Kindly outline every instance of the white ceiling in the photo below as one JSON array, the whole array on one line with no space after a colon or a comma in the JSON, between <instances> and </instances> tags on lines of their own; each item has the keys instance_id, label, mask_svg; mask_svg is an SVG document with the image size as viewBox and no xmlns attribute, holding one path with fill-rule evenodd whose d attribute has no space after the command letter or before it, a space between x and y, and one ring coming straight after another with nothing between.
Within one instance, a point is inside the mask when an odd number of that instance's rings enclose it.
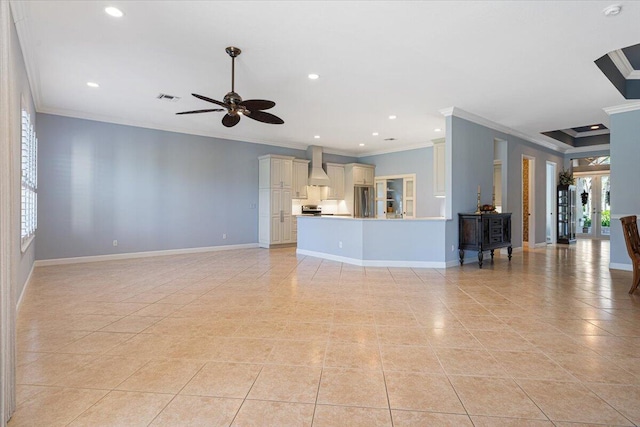
<instances>
[{"instance_id":1,"label":"white ceiling","mask_svg":"<svg viewBox=\"0 0 640 427\"><path fill-rule=\"evenodd\" d=\"M551 142L562 151L569 147L538 133L609 121L603 107L628 103L593 63L605 53L639 42L640 2L622 0L622 14L606 18L601 11L612 1L382 1L372 2L352 1L45 1L11 1L38 111L214 137L301 147L320 144L328 151L358 154L390 151L423 145L443 135L444 119L439 110L455 106L535 139ZM175 112L217 107L189 95L193 92L220 100L230 89L231 61L223 49L233 44L244 51L236 61L236 91L245 99L270 99L278 103L270 112L284 119L285 125L268 125L245 118L230 130L221 125L222 113L175 116ZM126 15L118 20L104 13L105 6L118 6ZM160 92L182 97L175 103L155 99ZM99 82L100 89L87 88L86 81ZM321 79L310 81L308 73L318 73Z\"/></svg>"}]
</instances>

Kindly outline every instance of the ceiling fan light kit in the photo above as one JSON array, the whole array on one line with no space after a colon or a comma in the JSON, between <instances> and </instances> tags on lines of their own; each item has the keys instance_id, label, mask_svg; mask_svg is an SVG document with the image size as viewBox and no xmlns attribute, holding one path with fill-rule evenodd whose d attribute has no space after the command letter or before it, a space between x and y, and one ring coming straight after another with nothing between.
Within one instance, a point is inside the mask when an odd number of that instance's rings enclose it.
<instances>
[{"instance_id":1,"label":"ceiling fan light kit","mask_svg":"<svg viewBox=\"0 0 640 427\"><path fill-rule=\"evenodd\" d=\"M176 113L177 115L202 113L207 112L218 112L225 111L227 112L222 120L222 124L226 127L234 127L240 120L241 116L245 116L254 120L270 124L284 124L282 119L270 113L263 111L272 108L276 105L274 101L256 99L254 100L243 100L239 94L235 92L235 58L241 54L241 49L231 46L225 49L226 53L232 58L232 90L225 95L222 102L198 94L192 93L193 96L202 100L221 106L224 108L195 110Z\"/></svg>"}]
</instances>

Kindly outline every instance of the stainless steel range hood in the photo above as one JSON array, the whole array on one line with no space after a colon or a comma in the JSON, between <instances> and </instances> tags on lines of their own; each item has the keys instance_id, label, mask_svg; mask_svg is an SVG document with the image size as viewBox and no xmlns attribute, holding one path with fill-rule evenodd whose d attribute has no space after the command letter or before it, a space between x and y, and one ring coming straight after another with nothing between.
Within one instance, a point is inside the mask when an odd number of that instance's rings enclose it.
<instances>
[{"instance_id":1,"label":"stainless steel range hood","mask_svg":"<svg viewBox=\"0 0 640 427\"><path fill-rule=\"evenodd\" d=\"M330 182L329 178L325 172L322 167L322 147L318 146L309 146L307 150L307 154L311 153L311 165L308 182L308 185L315 186L329 186Z\"/></svg>"}]
</instances>

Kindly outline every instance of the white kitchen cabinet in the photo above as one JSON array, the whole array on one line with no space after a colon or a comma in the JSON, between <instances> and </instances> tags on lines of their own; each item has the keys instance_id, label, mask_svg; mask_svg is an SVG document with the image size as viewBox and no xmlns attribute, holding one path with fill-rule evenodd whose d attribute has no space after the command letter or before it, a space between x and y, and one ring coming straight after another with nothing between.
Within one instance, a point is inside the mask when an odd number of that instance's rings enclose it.
<instances>
[{"instance_id":1,"label":"white kitchen cabinet","mask_svg":"<svg viewBox=\"0 0 640 427\"><path fill-rule=\"evenodd\" d=\"M293 159L293 172L292 197L295 199L308 199L307 189L309 172L309 160Z\"/></svg>"},{"instance_id":2,"label":"white kitchen cabinet","mask_svg":"<svg viewBox=\"0 0 640 427\"><path fill-rule=\"evenodd\" d=\"M267 155L259 157L259 184L260 188L292 188L293 178L293 157L288 156Z\"/></svg>"},{"instance_id":3,"label":"white kitchen cabinet","mask_svg":"<svg viewBox=\"0 0 640 427\"><path fill-rule=\"evenodd\" d=\"M327 195L327 199L332 200L343 200L345 197L345 169L344 165L340 164L326 163L326 171L330 181L330 184Z\"/></svg>"},{"instance_id":4,"label":"white kitchen cabinet","mask_svg":"<svg viewBox=\"0 0 640 427\"><path fill-rule=\"evenodd\" d=\"M259 157L259 246L266 248L276 245L296 243L292 238L292 211L293 157L283 156L267 155Z\"/></svg>"},{"instance_id":5,"label":"white kitchen cabinet","mask_svg":"<svg viewBox=\"0 0 640 427\"><path fill-rule=\"evenodd\" d=\"M369 165L350 164L351 168L353 175L353 185L361 185L374 186L374 167Z\"/></svg>"},{"instance_id":6,"label":"white kitchen cabinet","mask_svg":"<svg viewBox=\"0 0 640 427\"><path fill-rule=\"evenodd\" d=\"M372 167L368 167L364 168L364 185L370 185L370 186L374 185L374 168Z\"/></svg>"},{"instance_id":7,"label":"white kitchen cabinet","mask_svg":"<svg viewBox=\"0 0 640 427\"><path fill-rule=\"evenodd\" d=\"M434 162L433 166L434 174L434 196L439 197L444 197L446 193L445 180L445 138L440 138L442 139L433 140L434 145L433 148L433 156Z\"/></svg>"}]
</instances>

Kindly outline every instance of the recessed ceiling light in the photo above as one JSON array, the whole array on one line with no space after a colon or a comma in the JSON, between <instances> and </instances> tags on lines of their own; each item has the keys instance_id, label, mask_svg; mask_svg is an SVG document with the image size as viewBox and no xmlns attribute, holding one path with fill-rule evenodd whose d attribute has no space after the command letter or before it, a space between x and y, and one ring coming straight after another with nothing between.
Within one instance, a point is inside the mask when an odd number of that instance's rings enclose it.
<instances>
[{"instance_id":1,"label":"recessed ceiling light","mask_svg":"<svg viewBox=\"0 0 640 427\"><path fill-rule=\"evenodd\" d=\"M380 134L378 132L374 132L373 131L372 136L377 136Z\"/></svg>"},{"instance_id":2,"label":"recessed ceiling light","mask_svg":"<svg viewBox=\"0 0 640 427\"><path fill-rule=\"evenodd\" d=\"M94 88L98 88L100 87L98 83L92 82L87 82L87 86Z\"/></svg>"},{"instance_id":3,"label":"recessed ceiling light","mask_svg":"<svg viewBox=\"0 0 640 427\"><path fill-rule=\"evenodd\" d=\"M619 5L612 5L603 9L603 14L608 17L610 17L618 15L621 11L622 7Z\"/></svg>"},{"instance_id":4,"label":"recessed ceiling light","mask_svg":"<svg viewBox=\"0 0 640 427\"><path fill-rule=\"evenodd\" d=\"M361 146L361 147L366 145L364 143L360 143L359 146Z\"/></svg>"},{"instance_id":5,"label":"recessed ceiling light","mask_svg":"<svg viewBox=\"0 0 640 427\"><path fill-rule=\"evenodd\" d=\"M389 119L393 120L397 118L397 116L395 115L391 115L390 114Z\"/></svg>"},{"instance_id":6,"label":"recessed ceiling light","mask_svg":"<svg viewBox=\"0 0 640 427\"><path fill-rule=\"evenodd\" d=\"M441 132L441 129L440 128L436 128L435 130L434 128L434 132Z\"/></svg>"},{"instance_id":7,"label":"recessed ceiling light","mask_svg":"<svg viewBox=\"0 0 640 427\"><path fill-rule=\"evenodd\" d=\"M315 135L314 138L314 139L318 139L321 137L319 135Z\"/></svg>"},{"instance_id":8,"label":"recessed ceiling light","mask_svg":"<svg viewBox=\"0 0 640 427\"><path fill-rule=\"evenodd\" d=\"M314 73L308 75L308 78L312 80L315 80L319 78L319 75Z\"/></svg>"},{"instance_id":9,"label":"recessed ceiling light","mask_svg":"<svg viewBox=\"0 0 640 427\"><path fill-rule=\"evenodd\" d=\"M600 126L598 125L594 125L590 127L590 129L595 130L600 128Z\"/></svg>"},{"instance_id":10,"label":"recessed ceiling light","mask_svg":"<svg viewBox=\"0 0 640 427\"><path fill-rule=\"evenodd\" d=\"M115 7L111 7L111 6L105 8L105 12L109 15L113 17L121 17L124 15L122 11Z\"/></svg>"}]
</instances>

